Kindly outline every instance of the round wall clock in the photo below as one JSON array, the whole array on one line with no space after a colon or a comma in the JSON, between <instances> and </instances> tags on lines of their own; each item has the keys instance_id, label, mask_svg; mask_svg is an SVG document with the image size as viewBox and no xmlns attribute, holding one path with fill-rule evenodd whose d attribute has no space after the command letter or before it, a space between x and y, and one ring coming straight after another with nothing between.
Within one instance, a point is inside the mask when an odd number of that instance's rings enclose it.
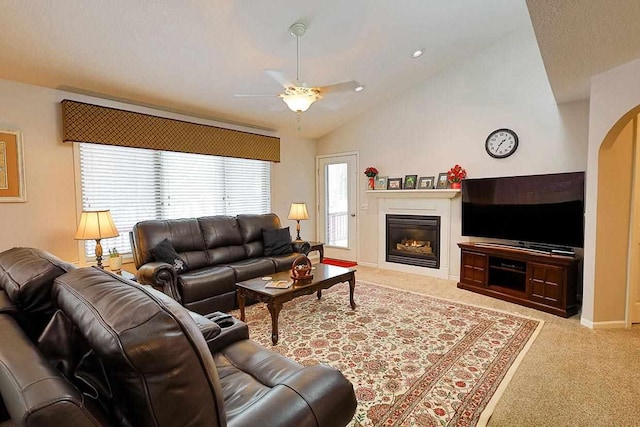
<instances>
[{"instance_id":1,"label":"round wall clock","mask_svg":"<svg viewBox=\"0 0 640 427\"><path fill-rule=\"evenodd\" d=\"M499 129L490 133L486 140L485 147L488 154L492 157L502 159L500 158L505 158L513 154L516 150L518 146L518 136L513 130L507 129Z\"/></svg>"}]
</instances>

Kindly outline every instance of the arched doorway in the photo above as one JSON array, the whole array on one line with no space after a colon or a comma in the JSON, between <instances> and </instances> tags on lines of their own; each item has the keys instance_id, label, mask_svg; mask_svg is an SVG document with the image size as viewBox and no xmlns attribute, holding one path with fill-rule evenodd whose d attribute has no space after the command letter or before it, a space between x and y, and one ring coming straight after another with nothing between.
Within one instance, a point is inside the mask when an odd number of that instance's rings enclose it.
<instances>
[{"instance_id":1,"label":"arched doorway","mask_svg":"<svg viewBox=\"0 0 640 427\"><path fill-rule=\"evenodd\" d=\"M638 124L640 117L640 104L622 117L611 129L601 144L598 155L598 184L594 302L594 319L602 323L619 323L614 320L625 318L625 325L629 326L633 322L640 322L640 210L638 206L640 198L640 150L638 146L639 134Z\"/></svg>"}]
</instances>

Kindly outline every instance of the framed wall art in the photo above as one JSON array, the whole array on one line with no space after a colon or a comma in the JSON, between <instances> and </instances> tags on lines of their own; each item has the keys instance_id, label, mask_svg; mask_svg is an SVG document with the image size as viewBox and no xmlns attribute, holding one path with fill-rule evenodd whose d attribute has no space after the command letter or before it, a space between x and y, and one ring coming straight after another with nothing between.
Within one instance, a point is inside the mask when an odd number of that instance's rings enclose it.
<instances>
[{"instance_id":1,"label":"framed wall art","mask_svg":"<svg viewBox=\"0 0 640 427\"><path fill-rule=\"evenodd\" d=\"M404 181L404 189L414 189L416 188L417 180L417 175L406 175Z\"/></svg>"},{"instance_id":2,"label":"framed wall art","mask_svg":"<svg viewBox=\"0 0 640 427\"><path fill-rule=\"evenodd\" d=\"M387 189L390 190L401 190L402 188L402 178L389 178L388 180L388 184Z\"/></svg>"},{"instance_id":3,"label":"framed wall art","mask_svg":"<svg viewBox=\"0 0 640 427\"><path fill-rule=\"evenodd\" d=\"M420 177L418 183L418 189L433 189L435 177L434 176L430 176L428 177Z\"/></svg>"},{"instance_id":4,"label":"framed wall art","mask_svg":"<svg viewBox=\"0 0 640 427\"><path fill-rule=\"evenodd\" d=\"M439 173L437 182L436 187L438 189L447 189L448 187L448 174L449 173L445 172L443 173Z\"/></svg>"},{"instance_id":5,"label":"framed wall art","mask_svg":"<svg viewBox=\"0 0 640 427\"><path fill-rule=\"evenodd\" d=\"M385 190L387 189L387 185L388 177L386 176L376 176L375 178L374 189L377 190Z\"/></svg>"},{"instance_id":6,"label":"framed wall art","mask_svg":"<svg viewBox=\"0 0 640 427\"><path fill-rule=\"evenodd\" d=\"M22 134L21 132L0 130L0 202L26 202L26 196Z\"/></svg>"}]
</instances>

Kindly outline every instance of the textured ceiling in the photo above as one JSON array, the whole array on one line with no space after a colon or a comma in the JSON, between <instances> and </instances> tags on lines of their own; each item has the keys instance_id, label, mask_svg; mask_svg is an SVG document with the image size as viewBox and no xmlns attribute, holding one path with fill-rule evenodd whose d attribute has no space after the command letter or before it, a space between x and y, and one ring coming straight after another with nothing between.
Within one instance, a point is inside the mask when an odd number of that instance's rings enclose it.
<instances>
[{"instance_id":1,"label":"textured ceiling","mask_svg":"<svg viewBox=\"0 0 640 427\"><path fill-rule=\"evenodd\" d=\"M513 31L530 24L525 2L510 0L348 0L273 0L265 1L235 0L182 1L170 0L28 0L1 0L0 26L3 30L0 39L0 78L94 95L234 123L238 123L303 137L318 138L359 115L418 84L437 72L484 48ZM309 24L307 33L302 39L302 79L309 85L322 85L354 79L365 85L367 89L360 93L329 94L304 113L300 124L279 98L235 98L234 93L277 94L281 88L262 71L266 69L279 69L293 80L295 76L296 42L288 33L288 27L299 19ZM409 56L419 46L427 51L420 59L413 59Z\"/></svg>"},{"instance_id":2,"label":"textured ceiling","mask_svg":"<svg viewBox=\"0 0 640 427\"><path fill-rule=\"evenodd\" d=\"M589 98L590 78L609 69L640 57L640 0L527 0L527 4L538 43L552 89L558 103Z\"/></svg>"}]
</instances>

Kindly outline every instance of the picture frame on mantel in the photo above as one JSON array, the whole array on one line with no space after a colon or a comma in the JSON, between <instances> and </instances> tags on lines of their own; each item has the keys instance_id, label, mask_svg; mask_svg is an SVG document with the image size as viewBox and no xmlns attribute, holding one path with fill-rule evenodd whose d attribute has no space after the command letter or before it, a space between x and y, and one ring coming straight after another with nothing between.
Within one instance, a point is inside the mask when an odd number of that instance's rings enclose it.
<instances>
[{"instance_id":1,"label":"picture frame on mantel","mask_svg":"<svg viewBox=\"0 0 640 427\"><path fill-rule=\"evenodd\" d=\"M386 190L387 188L388 177L386 176L377 176L375 177L374 188L376 190Z\"/></svg>"},{"instance_id":2,"label":"picture frame on mantel","mask_svg":"<svg viewBox=\"0 0 640 427\"><path fill-rule=\"evenodd\" d=\"M444 173L439 173L437 182L436 187L438 189L447 189L448 187L448 176L447 172L442 172Z\"/></svg>"},{"instance_id":3,"label":"picture frame on mantel","mask_svg":"<svg viewBox=\"0 0 640 427\"><path fill-rule=\"evenodd\" d=\"M388 184L387 189L390 190L401 190L402 188L402 183L403 179L401 178L389 178L388 180Z\"/></svg>"},{"instance_id":4,"label":"picture frame on mantel","mask_svg":"<svg viewBox=\"0 0 640 427\"><path fill-rule=\"evenodd\" d=\"M24 161L22 132L18 131L0 130L0 202L26 202L26 191Z\"/></svg>"},{"instance_id":5,"label":"picture frame on mantel","mask_svg":"<svg viewBox=\"0 0 640 427\"><path fill-rule=\"evenodd\" d=\"M416 188L417 180L417 175L406 175L404 181L404 185L403 189L414 189Z\"/></svg>"},{"instance_id":6,"label":"picture frame on mantel","mask_svg":"<svg viewBox=\"0 0 640 427\"><path fill-rule=\"evenodd\" d=\"M427 177L420 177L418 183L418 189L432 189L434 188L434 184L435 176L431 176Z\"/></svg>"}]
</instances>

